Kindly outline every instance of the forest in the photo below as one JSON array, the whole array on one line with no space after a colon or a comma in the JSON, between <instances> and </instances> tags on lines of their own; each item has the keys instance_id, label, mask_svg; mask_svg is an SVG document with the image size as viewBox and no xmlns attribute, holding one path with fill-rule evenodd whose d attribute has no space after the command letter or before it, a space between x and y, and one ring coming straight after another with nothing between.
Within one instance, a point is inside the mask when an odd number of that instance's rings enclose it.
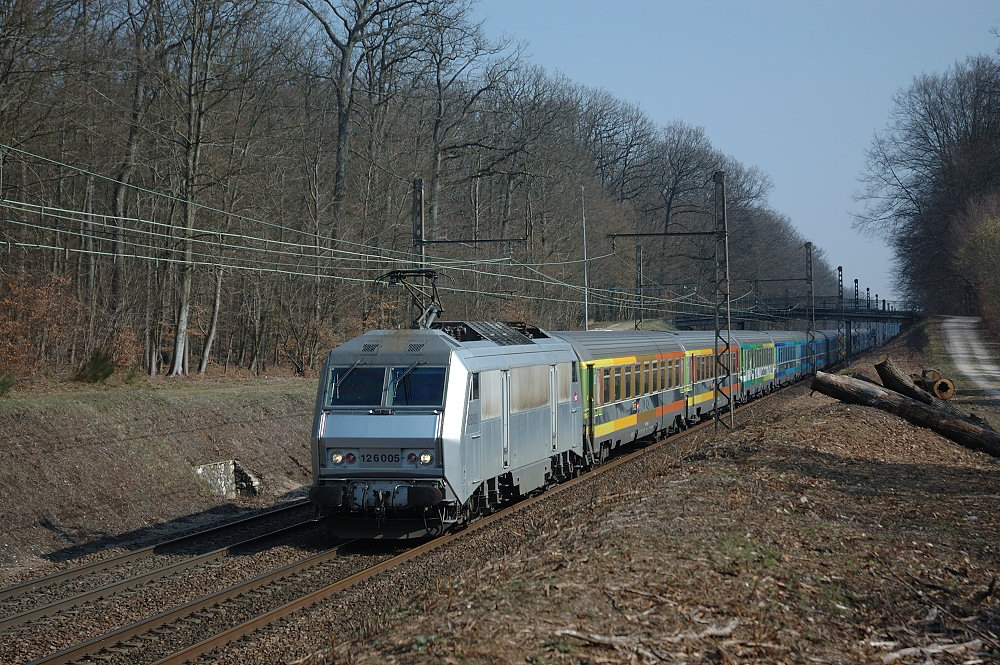
<instances>
[{"instance_id":1,"label":"forest","mask_svg":"<svg viewBox=\"0 0 1000 665\"><path fill-rule=\"evenodd\" d=\"M716 220L713 173L725 172L733 307L747 307L758 297L807 294L805 240L786 217L768 207L769 177L714 147L702 128L682 121L659 126L643 110L604 91L582 86L525 60L519 43L488 39L466 0L9 0L0 11L0 374L15 378L37 373L104 377L112 371L178 376L234 368L261 374L276 366L314 372L330 347L367 329L407 326L415 315L407 292L377 279L391 270L415 267L414 208L419 199L424 223L426 267L436 271L445 319L520 320L551 329L582 329L586 307L594 321L665 318L714 303L714 239L696 236L643 238L642 289L636 290L637 242L610 234L710 231ZM836 294L836 275L818 249L812 256L817 294Z\"/></svg>"},{"instance_id":2,"label":"forest","mask_svg":"<svg viewBox=\"0 0 1000 665\"><path fill-rule=\"evenodd\" d=\"M876 237L886 238L893 250L898 293L927 313L977 315L995 335L1000 335L1000 57L995 54L970 57L941 73L921 74L894 98L885 130L876 135L867 154L861 198L866 207L856 218L856 226Z\"/></svg>"}]
</instances>

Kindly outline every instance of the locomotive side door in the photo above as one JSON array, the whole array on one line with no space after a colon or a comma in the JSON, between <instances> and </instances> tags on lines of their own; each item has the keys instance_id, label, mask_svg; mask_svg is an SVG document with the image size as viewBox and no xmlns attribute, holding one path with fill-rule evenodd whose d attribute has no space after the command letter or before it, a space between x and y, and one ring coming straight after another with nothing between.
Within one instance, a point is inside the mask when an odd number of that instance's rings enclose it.
<instances>
[{"instance_id":1,"label":"locomotive side door","mask_svg":"<svg viewBox=\"0 0 1000 665\"><path fill-rule=\"evenodd\" d=\"M557 450L558 438L558 398L559 394L558 377L558 366L554 364L549 366L550 370L549 375L549 388L551 419L551 449L553 452Z\"/></svg>"},{"instance_id":2,"label":"locomotive side door","mask_svg":"<svg viewBox=\"0 0 1000 665\"><path fill-rule=\"evenodd\" d=\"M510 396L509 392L510 386L510 370L501 370L501 431L502 453L503 468L510 468Z\"/></svg>"},{"instance_id":3,"label":"locomotive side door","mask_svg":"<svg viewBox=\"0 0 1000 665\"><path fill-rule=\"evenodd\" d=\"M463 470L466 475L466 483L471 485L470 491L477 485L482 482L485 450L483 449L482 428L482 405L480 393L480 376L479 372L469 373L468 392L466 407L465 435L462 439L467 442L463 449L467 452L463 457L464 464Z\"/></svg>"}]
</instances>

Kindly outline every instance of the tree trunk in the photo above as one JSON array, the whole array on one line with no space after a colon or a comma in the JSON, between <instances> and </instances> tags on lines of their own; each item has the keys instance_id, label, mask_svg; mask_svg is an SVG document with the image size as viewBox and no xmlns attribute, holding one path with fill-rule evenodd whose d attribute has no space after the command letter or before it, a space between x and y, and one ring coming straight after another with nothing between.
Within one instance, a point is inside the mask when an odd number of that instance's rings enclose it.
<instances>
[{"instance_id":1,"label":"tree trunk","mask_svg":"<svg viewBox=\"0 0 1000 665\"><path fill-rule=\"evenodd\" d=\"M214 338L216 334L219 314L221 307L221 292L223 277L223 270L221 267L217 269L216 280L216 284L211 321L198 371L199 375L204 375L209 361Z\"/></svg>"},{"instance_id":2,"label":"tree trunk","mask_svg":"<svg viewBox=\"0 0 1000 665\"><path fill-rule=\"evenodd\" d=\"M873 384L843 376L817 372L811 384L812 389L845 402L878 408L899 416L914 424L928 428L968 448L986 453L995 457L1000 457L1000 434L993 430L976 424L964 418L959 418L927 404Z\"/></svg>"},{"instance_id":3,"label":"tree trunk","mask_svg":"<svg viewBox=\"0 0 1000 665\"><path fill-rule=\"evenodd\" d=\"M932 404L932 396L914 383L911 375L905 373L887 356L884 360L873 365L884 386L901 394L928 404Z\"/></svg>"}]
</instances>

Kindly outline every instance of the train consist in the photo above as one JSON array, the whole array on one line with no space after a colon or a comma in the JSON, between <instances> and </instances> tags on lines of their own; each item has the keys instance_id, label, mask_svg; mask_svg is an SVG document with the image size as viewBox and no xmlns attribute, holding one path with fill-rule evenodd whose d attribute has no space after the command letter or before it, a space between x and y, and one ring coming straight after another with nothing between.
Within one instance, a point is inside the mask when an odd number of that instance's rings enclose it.
<instances>
[{"instance_id":1,"label":"train consist","mask_svg":"<svg viewBox=\"0 0 1000 665\"><path fill-rule=\"evenodd\" d=\"M314 482L309 496L336 535L344 537L407 538L440 534L504 503L572 477L606 460L618 447L646 437L666 436L714 414L717 386L739 404L839 361L843 341L835 331L819 331L812 338L804 332L731 332L729 349L721 349L730 376L716 358L716 338L713 332L546 332L529 326L487 322L443 322L426 329L370 331L330 351L318 387L312 442ZM855 352L873 347L898 332L898 325L884 324L875 332L855 332L851 341Z\"/></svg>"}]
</instances>

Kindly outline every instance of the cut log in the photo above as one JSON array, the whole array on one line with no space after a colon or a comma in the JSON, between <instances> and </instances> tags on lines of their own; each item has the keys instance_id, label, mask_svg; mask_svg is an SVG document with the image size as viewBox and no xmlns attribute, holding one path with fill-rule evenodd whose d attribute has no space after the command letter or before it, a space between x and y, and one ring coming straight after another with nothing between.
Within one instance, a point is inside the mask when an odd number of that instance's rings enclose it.
<instances>
[{"instance_id":1,"label":"cut log","mask_svg":"<svg viewBox=\"0 0 1000 665\"><path fill-rule=\"evenodd\" d=\"M964 418L956 417L935 407L891 390L844 376L817 372L811 384L812 389L845 402L879 408L899 416L914 424L928 428L964 446L1000 458L1000 434L989 428L974 423Z\"/></svg>"},{"instance_id":2,"label":"cut log","mask_svg":"<svg viewBox=\"0 0 1000 665\"><path fill-rule=\"evenodd\" d=\"M943 377L942 375L938 370L929 368L922 369L922 380L925 384L930 385L934 382Z\"/></svg>"},{"instance_id":3,"label":"cut log","mask_svg":"<svg viewBox=\"0 0 1000 665\"><path fill-rule=\"evenodd\" d=\"M955 395L955 387L954 382L946 378L939 378L930 388L931 392L938 398L942 400L948 400Z\"/></svg>"},{"instance_id":4,"label":"cut log","mask_svg":"<svg viewBox=\"0 0 1000 665\"><path fill-rule=\"evenodd\" d=\"M885 387L927 404L932 404L932 395L916 384L911 375L906 374L894 363L890 357L886 356L881 362L875 364L874 367Z\"/></svg>"}]
</instances>

